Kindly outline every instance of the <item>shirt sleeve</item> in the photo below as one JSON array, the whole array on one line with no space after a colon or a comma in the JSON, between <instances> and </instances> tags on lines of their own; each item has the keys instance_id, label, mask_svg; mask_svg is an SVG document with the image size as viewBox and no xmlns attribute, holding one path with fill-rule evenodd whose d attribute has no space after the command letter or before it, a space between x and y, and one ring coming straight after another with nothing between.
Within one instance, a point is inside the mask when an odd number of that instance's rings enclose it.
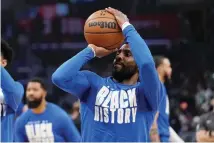
<instances>
[{"instance_id":1,"label":"shirt sleeve","mask_svg":"<svg viewBox=\"0 0 214 143\"><path fill-rule=\"evenodd\" d=\"M81 99L83 98L84 93L90 89L90 83L88 79L93 73L89 71L80 71L81 68L90 60L94 57L94 54L91 48L87 47L76 55L64 63L53 73L52 78L53 83L60 88L65 91L72 94L72 95L76 96Z\"/></svg>"},{"instance_id":2,"label":"shirt sleeve","mask_svg":"<svg viewBox=\"0 0 214 143\"><path fill-rule=\"evenodd\" d=\"M14 81L14 80L6 70L5 68L1 66L1 86L4 96L6 104L8 104L15 112L17 108L21 101L24 94L24 89L22 85L18 82Z\"/></svg>"},{"instance_id":3,"label":"shirt sleeve","mask_svg":"<svg viewBox=\"0 0 214 143\"><path fill-rule=\"evenodd\" d=\"M15 121L15 142L27 142L27 140L24 133L25 131L24 126L22 126L23 124L22 125L20 117L16 119L18 120Z\"/></svg>"},{"instance_id":4,"label":"shirt sleeve","mask_svg":"<svg viewBox=\"0 0 214 143\"><path fill-rule=\"evenodd\" d=\"M77 129L71 118L68 117L70 116L65 116L64 121L64 128L63 132L66 142L80 142L81 140L80 134Z\"/></svg>"},{"instance_id":5,"label":"shirt sleeve","mask_svg":"<svg viewBox=\"0 0 214 143\"><path fill-rule=\"evenodd\" d=\"M145 96L145 98L141 98L139 99L145 100L149 103L151 110L156 111L157 111L159 103L160 85L160 83L153 59L153 58L149 49L147 45L132 25L128 25L123 31L123 33L126 39L126 41L129 45L134 58L139 70L139 74L140 84L137 90L137 94L139 94L139 96ZM146 101L142 101L143 104Z\"/></svg>"}]
</instances>

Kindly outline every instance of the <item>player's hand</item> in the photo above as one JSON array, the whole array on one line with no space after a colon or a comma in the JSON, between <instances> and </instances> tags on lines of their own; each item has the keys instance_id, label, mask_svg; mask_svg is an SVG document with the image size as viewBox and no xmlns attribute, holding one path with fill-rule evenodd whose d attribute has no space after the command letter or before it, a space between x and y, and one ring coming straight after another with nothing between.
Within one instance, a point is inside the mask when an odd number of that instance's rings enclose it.
<instances>
[{"instance_id":1,"label":"player's hand","mask_svg":"<svg viewBox=\"0 0 214 143\"><path fill-rule=\"evenodd\" d=\"M125 22L129 22L129 20L125 14L124 14L120 11L116 9L109 7L105 9L105 10L114 15L118 23L122 30L122 26Z\"/></svg>"},{"instance_id":2,"label":"player's hand","mask_svg":"<svg viewBox=\"0 0 214 143\"><path fill-rule=\"evenodd\" d=\"M110 54L117 51L117 49L110 50L104 49L106 48L95 46L97 45L89 44L88 47L92 48L92 49L95 53L96 57L101 58Z\"/></svg>"}]
</instances>

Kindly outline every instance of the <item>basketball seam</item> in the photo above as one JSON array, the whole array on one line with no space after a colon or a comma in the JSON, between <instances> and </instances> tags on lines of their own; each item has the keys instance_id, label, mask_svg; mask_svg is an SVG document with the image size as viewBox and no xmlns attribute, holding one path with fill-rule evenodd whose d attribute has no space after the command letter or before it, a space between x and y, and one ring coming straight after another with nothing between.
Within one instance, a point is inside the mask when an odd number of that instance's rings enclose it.
<instances>
[{"instance_id":1,"label":"basketball seam","mask_svg":"<svg viewBox=\"0 0 214 143\"><path fill-rule=\"evenodd\" d=\"M115 44L109 46L105 46L105 48L111 47L120 43L122 41L120 41Z\"/></svg>"},{"instance_id":2,"label":"basketball seam","mask_svg":"<svg viewBox=\"0 0 214 143\"><path fill-rule=\"evenodd\" d=\"M122 31L117 31L113 32L85 32L83 33L90 34L104 34L117 33L122 33Z\"/></svg>"},{"instance_id":3,"label":"basketball seam","mask_svg":"<svg viewBox=\"0 0 214 143\"><path fill-rule=\"evenodd\" d=\"M112 18L106 17L95 17L97 18L90 19L87 21L86 19L86 23L87 23L92 20L101 18L112 19L116 21L117 20Z\"/></svg>"}]
</instances>

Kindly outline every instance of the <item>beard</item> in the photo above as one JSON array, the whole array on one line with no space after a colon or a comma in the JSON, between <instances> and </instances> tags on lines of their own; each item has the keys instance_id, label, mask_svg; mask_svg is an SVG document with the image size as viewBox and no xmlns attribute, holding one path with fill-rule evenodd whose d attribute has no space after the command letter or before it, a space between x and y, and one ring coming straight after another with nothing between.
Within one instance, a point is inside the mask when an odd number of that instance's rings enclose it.
<instances>
[{"instance_id":1,"label":"beard","mask_svg":"<svg viewBox=\"0 0 214 143\"><path fill-rule=\"evenodd\" d=\"M170 76L166 75L164 77L164 84L166 88L169 88L171 86L172 82L172 80Z\"/></svg>"},{"instance_id":2,"label":"beard","mask_svg":"<svg viewBox=\"0 0 214 143\"><path fill-rule=\"evenodd\" d=\"M35 100L31 101L27 99L27 102L28 108L32 109L36 108L40 105L42 101L42 97L38 99L33 99Z\"/></svg>"},{"instance_id":3,"label":"beard","mask_svg":"<svg viewBox=\"0 0 214 143\"><path fill-rule=\"evenodd\" d=\"M164 78L165 82L170 84L172 82L171 77L170 77L167 75L165 75Z\"/></svg>"},{"instance_id":4,"label":"beard","mask_svg":"<svg viewBox=\"0 0 214 143\"><path fill-rule=\"evenodd\" d=\"M130 67L126 67L126 66L122 64L119 66L121 66L120 70L118 66L118 68L113 65L114 66L113 69L112 74L113 78L119 82L122 82L123 80L127 80L131 78L134 74L138 72L138 70L137 66Z\"/></svg>"}]
</instances>

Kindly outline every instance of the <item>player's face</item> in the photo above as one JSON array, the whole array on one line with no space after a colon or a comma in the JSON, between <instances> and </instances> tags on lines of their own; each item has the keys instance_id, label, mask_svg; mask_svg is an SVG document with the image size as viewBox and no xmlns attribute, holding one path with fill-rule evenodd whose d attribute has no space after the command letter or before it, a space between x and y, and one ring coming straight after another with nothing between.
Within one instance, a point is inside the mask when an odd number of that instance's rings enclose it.
<instances>
[{"instance_id":1,"label":"player's face","mask_svg":"<svg viewBox=\"0 0 214 143\"><path fill-rule=\"evenodd\" d=\"M120 82L124 80L129 79L135 74L138 72L138 68L135 62L131 52L128 44L125 44L117 51L116 56L113 62L113 70L112 74L113 78Z\"/></svg>"},{"instance_id":2,"label":"player's face","mask_svg":"<svg viewBox=\"0 0 214 143\"><path fill-rule=\"evenodd\" d=\"M171 79L172 71L171 64L169 60L169 59L166 58L164 59L162 64L165 76L169 79Z\"/></svg>"},{"instance_id":3,"label":"player's face","mask_svg":"<svg viewBox=\"0 0 214 143\"><path fill-rule=\"evenodd\" d=\"M0 60L0 65L4 67L7 65L7 61L2 55L1 53Z\"/></svg>"},{"instance_id":4,"label":"player's face","mask_svg":"<svg viewBox=\"0 0 214 143\"><path fill-rule=\"evenodd\" d=\"M41 84L37 82L29 82L27 86L26 92L27 102L29 108L37 108L41 103L44 98L45 98L46 92L41 86Z\"/></svg>"}]
</instances>

